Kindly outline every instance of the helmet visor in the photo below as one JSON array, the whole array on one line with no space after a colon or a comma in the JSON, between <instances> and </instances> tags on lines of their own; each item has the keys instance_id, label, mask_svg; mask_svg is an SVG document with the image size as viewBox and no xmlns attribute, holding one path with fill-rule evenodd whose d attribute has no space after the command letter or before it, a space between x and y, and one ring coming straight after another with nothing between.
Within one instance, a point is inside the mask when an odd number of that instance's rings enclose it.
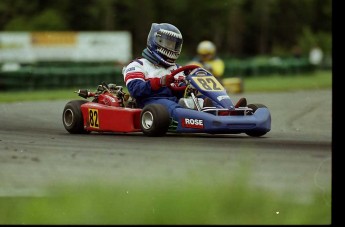
<instances>
[{"instance_id":1,"label":"helmet visor","mask_svg":"<svg viewBox=\"0 0 345 227\"><path fill-rule=\"evenodd\" d=\"M170 35L158 32L155 36L155 40L156 44L162 47L171 51L180 53L180 52L182 48L182 44L183 42L181 37Z\"/></svg>"}]
</instances>

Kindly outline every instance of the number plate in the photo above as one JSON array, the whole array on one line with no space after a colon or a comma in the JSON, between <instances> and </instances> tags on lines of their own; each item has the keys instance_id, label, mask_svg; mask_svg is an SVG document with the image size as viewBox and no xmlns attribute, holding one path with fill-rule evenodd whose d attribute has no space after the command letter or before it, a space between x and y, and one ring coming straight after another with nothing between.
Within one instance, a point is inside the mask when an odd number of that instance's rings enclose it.
<instances>
[{"instance_id":1,"label":"number plate","mask_svg":"<svg viewBox=\"0 0 345 227\"><path fill-rule=\"evenodd\" d=\"M88 111L89 115L89 119L90 127L97 128L99 128L99 119L98 110L96 109L89 109Z\"/></svg>"},{"instance_id":2,"label":"number plate","mask_svg":"<svg viewBox=\"0 0 345 227\"><path fill-rule=\"evenodd\" d=\"M198 76L192 78L195 83L200 87L200 89L207 91L223 91L224 89L224 88L216 78L209 76Z\"/></svg>"}]
</instances>

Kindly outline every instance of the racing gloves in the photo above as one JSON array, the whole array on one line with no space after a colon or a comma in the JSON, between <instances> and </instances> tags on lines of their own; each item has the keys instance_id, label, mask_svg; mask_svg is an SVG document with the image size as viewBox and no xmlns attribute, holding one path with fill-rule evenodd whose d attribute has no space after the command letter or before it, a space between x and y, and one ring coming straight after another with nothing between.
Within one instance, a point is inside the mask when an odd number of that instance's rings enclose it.
<instances>
[{"instance_id":1,"label":"racing gloves","mask_svg":"<svg viewBox=\"0 0 345 227\"><path fill-rule=\"evenodd\" d=\"M157 90L161 88L162 87L168 86L169 85L174 82L174 76L170 74L166 75L165 75L160 78L156 78L150 79L151 87L152 90Z\"/></svg>"}]
</instances>

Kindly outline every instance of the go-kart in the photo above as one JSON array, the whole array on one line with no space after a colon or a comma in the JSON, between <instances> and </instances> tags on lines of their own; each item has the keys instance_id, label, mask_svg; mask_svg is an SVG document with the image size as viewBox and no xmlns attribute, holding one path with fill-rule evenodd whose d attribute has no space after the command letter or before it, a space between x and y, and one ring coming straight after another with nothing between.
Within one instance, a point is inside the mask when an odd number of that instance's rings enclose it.
<instances>
[{"instance_id":1,"label":"go-kart","mask_svg":"<svg viewBox=\"0 0 345 227\"><path fill-rule=\"evenodd\" d=\"M94 93L87 89L81 89L74 92L85 99L92 98L92 101L84 100L74 100L67 103L64 108L62 116L63 125L68 132L74 134L80 134L94 132L117 132L121 133L140 132L147 136L164 136L167 132L182 133L236 134L243 133L255 137L259 137L264 135L271 130L271 117L269 109L264 104L249 104L245 106L236 107L227 93L225 89L211 73L203 68L195 65L187 65L174 70L171 74L175 76L176 81L169 86L172 90L184 89L184 96L178 102L182 108L177 108L175 113L179 116L178 121L173 120L170 116L165 106L158 104L151 104L147 105L143 108L137 108L135 100L123 90L123 87L115 84L109 84L103 83L97 87L97 89ZM184 77L175 75L183 71L187 75ZM177 84L183 84L182 88Z\"/></svg>"}]
</instances>

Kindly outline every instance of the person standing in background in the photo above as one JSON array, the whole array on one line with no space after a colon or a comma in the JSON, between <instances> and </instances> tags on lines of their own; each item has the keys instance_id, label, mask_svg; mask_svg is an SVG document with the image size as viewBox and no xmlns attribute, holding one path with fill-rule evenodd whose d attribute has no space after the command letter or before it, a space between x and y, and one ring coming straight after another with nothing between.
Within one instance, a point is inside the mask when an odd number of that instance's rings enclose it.
<instances>
[{"instance_id":1,"label":"person standing in background","mask_svg":"<svg viewBox=\"0 0 345 227\"><path fill-rule=\"evenodd\" d=\"M194 58L189 64L194 64L204 68L209 71L222 83L222 81L221 77L222 77L224 73L225 65L223 60L217 56L217 51L216 47L214 43L208 40L204 40L199 43L197 47L197 54Z\"/></svg>"}]
</instances>

